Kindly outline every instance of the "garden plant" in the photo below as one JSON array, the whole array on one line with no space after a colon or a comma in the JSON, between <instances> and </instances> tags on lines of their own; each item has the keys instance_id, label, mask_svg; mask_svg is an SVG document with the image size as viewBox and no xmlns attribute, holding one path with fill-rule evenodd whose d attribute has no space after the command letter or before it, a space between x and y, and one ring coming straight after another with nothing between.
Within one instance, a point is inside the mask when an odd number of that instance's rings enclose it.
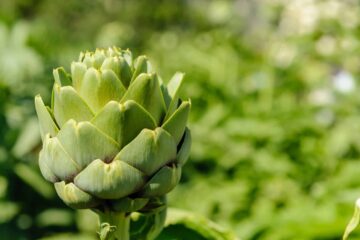
<instances>
[{"instance_id":1,"label":"garden plant","mask_svg":"<svg viewBox=\"0 0 360 240\"><path fill-rule=\"evenodd\" d=\"M55 81L52 94L51 107L47 107L40 96L35 96L35 103L43 145L39 158L40 170L45 179L54 184L58 196L69 206L76 209L90 209L98 215L100 223L99 235L101 240L153 239L158 236L164 226L167 211L166 196L179 182L182 168L189 156L191 144L191 132L186 126L191 104L189 100L184 101L179 98L178 93L183 81L184 74L177 72L166 86L152 68L146 56L140 56L134 59L130 51L113 47L106 49L98 49L94 52L81 53L78 61L72 62L70 75L61 67L53 71Z\"/></svg>"}]
</instances>

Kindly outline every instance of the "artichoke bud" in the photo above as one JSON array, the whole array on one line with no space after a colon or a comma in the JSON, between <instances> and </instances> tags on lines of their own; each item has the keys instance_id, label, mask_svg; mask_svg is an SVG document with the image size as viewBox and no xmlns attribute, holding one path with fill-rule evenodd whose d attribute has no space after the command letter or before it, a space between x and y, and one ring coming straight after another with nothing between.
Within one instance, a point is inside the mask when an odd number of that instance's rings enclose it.
<instances>
[{"instance_id":1,"label":"artichoke bud","mask_svg":"<svg viewBox=\"0 0 360 240\"><path fill-rule=\"evenodd\" d=\"M54 70L53 74L55 79L51 107L46 107L40 96L35 97L35 105L40 125L40 131L43 143L39 158L40 170L45 179L53 183L58 195L68 206L78 209L89 208L101 210L106 208L114 211L131 213L136 211L149 213L158 211L159 205L153 203L157 199L161 199L177 185L181 176L181 169L189 156L191 141L191 135L187 125L191 102L179 100L179 91L184 75L177 72L166 87L153 70L147 56L140 56L134 60L130 51L116 48L98 49L94 52L81 53L78 61L72 62L70 75L62 67Z\"/></svg>"}]
</instances>

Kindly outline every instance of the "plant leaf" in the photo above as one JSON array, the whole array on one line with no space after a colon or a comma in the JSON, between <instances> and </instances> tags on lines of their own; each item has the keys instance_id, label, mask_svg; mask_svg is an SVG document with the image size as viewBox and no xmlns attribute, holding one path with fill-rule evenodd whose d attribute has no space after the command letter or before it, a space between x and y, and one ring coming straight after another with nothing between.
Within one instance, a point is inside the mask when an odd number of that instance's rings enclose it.
<instances>
[{"instance_id":1,"label":"plant leaf","mask_svg":"<svg viewBox=\"0 0 360 240\"><path fill-rule=\"evenodd\" d=\"M106 199L118 199L127 196L132 193L138 190L145 182L145 177L142 172L122 161L115 160L108 164L103 162L99 158L91 163L75 177L74 182L76 186L85 191L99 198Z\"/></svg>"},{"instance_id":2,"label":"plant leaf","mask_svg":"<svg viewBox=\"0 0 360 240\"><path fill-rule=\"evenodd\" d=\"M184 101L168 120L161 126L167 131L174 137L176 143L177 145L180 141L184 133L185 128L187 123L188 117L190 110L190 104L188 101Z\"/></svg>"},{"instance_id":3,"label":"plant leaf","mask_svg":"<svg viewBox=\"0 0 360 240\"><path fill-rule=\"evenodd\" d=\"M160 128L156 128L155 130L144 129L140 133L135 139L123 148L120 152L115 158L116 159L123 161L140 170L148 176L150 176L156 172L157 170L170 161L175 159L176 155L176 145L171 135L164 130Z\"/></svg>"},{"instance_id":4,"label":"plant leaf","mask_svg":"<svg viewBox=\"0 0 360 240\"><path fill-rule=\"evenodd\" d=\"M92 208L98 205L100 201L91 195L85 192L80 189L73 183L72 182L67 184L63 181L54 184L57 193L60 198L69 206L76 209L83 209Z\"/></svg>"}]
</instances>

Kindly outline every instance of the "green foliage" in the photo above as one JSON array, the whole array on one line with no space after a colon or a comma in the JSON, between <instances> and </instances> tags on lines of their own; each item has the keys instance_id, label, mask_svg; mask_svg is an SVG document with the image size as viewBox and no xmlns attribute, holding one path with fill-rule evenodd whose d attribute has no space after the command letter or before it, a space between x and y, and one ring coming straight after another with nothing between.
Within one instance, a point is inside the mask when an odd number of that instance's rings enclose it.
<instances>
[{"instance_id":1,"label":"green foliage","mask_svg":"<svg viewBox=\"0 0 360 240\"><path fill-rule=\"evenodd\" d=\"M242 239L340 239L353 210L353 204L360 194L359 163L360 98L358 92L360 53L359 37L360 7L356 1L322 0L204 1L154 1L96 1L5 0L0 2L0 59L11 59L18 67L0 67L0 206L7 211L0 213L0 235L13 239L77 239L90 239L95 236L96 221L91 213L80 211L66 216L53 212L42 214L50 209L67 209L46 186L46 182L38 182L39 171L36 162L40 141L40 134L32 124L34 113L32 97L40 92L46 103L50 102L51 81L49 74L55 66L64 65L76 57L80 50L114 45L135 50L134 55L147 54L165 82L178 70L186 73L182 95L192 98L192 110L190 122L193 138L191 157L184 169L181 183L169 197L169 205L202 214L233 231ZM40 224L46 215L50 224ZM355 239L360 235L355 231L349 238Z\"/></svg>"},{"instance_id":2,"label":"green foliage","mask_svg":"<svg viewBox=\"0 0 360 240\"><path fill-rule=\"evenodd\" d=\"M233 234L212 222L202 216L201 216L181 210L175 209L169 209L168 215L165 228L157 239L158 240L174 239L179 240L191 239L194 240L238 240Z\"/></svg>"}]
</instances>

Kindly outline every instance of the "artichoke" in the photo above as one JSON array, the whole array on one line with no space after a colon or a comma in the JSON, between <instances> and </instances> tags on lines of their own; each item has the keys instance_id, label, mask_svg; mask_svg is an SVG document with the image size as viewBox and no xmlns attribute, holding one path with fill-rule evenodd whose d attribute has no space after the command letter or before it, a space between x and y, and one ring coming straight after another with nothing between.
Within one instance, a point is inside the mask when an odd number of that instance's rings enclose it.
<instances>
[{"instance_id":1,"label":"artichoke","mask_svg":"<svg viewBox=\"0 0 360 240\"><path fill-rule=\"evenodd\" d=\"M191 135L186 125L190 109L190 101L182 101L178 96L183 77L183 73L176 73L166 86L153 70L146 56L139 56L134 61L130 51L116 48L98 49L94 52L81 53L78 61L72 62L70 75L61 67L53 71L55 81L52 95L51 106L47 107L40 96L35 96L35 104L43 145L39 155L39 167L44 178L54 184L58 196L69 206L76 209L91 209L100 214L101 228L100 235L102 239L128 239L127 233L115 233L119 231L128 232L129 222L122 224L127 219L117 220L115 218L128 218L131 212L150 213L158 212L159 206L164 205L163 197L178 184L181 174L181 169L188 157L191 143Z\"/></svg>"}]
</instances>

